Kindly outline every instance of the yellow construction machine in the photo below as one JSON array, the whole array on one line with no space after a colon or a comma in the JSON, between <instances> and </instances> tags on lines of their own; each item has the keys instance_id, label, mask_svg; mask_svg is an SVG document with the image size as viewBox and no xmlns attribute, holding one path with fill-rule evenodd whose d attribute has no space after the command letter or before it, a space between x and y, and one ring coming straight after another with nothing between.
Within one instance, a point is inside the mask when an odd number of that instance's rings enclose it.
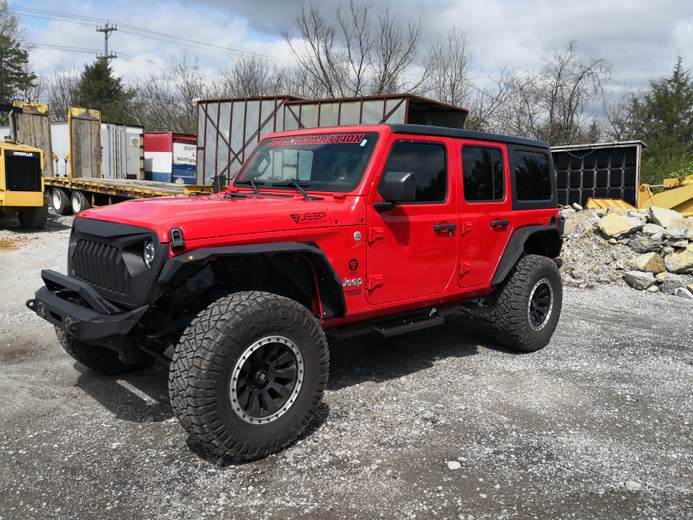
<instances>
[{"instance_id":1,"label":"yellow construction machine","mask_svg":"<svg viewBox=\"0 0 693 520\"><path fill-rule=\"evenodd\" d=\"M677 211L685 217L693 216L693 174L682 178L676 178L664 179L661 185L640 184L638 199L638 209L645 209L653 206ZM631 205L619 199L589 198L586 208L607 209L611 207L620 207L626 209L636 209ZM662 189L662 191L652 191Z\"/></svg>"},{"instance_id":2,"label":"yellow construction machine","mask_svg":"<svg viewBox=\"0 0 693 520\"><path fill-rule=\"evenodd\" d=\"M8 216L18 216L21 227L27 229L41 229L45 228L48 211L47 202L44 196L44 155L41 149L17 143L16 138L15 114L22 108L12 105L0 105L0 111L8 114L10 129L10 140L0 141L0 214Z\"/></svg>"},{"instance_id":3,"label":"yellow construction machine","mask_svg":"<svg viewBox=\"0 0 693 520\"><path fill-rule=\"evenodd\" d=\"M638 204L638 208L647 208L653 206L675 210L686 217L693 216L693 175L681 178L664 179L662 185L654 185L642 184L639 189ZM664 188L661 192L653 193L652 188Z\"/></svg>"}]
</instances>

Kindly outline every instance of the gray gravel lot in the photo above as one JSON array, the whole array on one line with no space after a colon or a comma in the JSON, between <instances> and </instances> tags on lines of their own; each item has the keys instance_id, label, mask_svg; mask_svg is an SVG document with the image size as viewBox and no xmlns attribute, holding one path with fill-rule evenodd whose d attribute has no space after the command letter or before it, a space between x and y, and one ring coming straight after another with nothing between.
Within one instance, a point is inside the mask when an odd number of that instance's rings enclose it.
<instances>
[{"instance_id":1,"label":"gray gravel lot","mask_svg":"<svg viewBox=\"0 0 693 520\"><path fill-rule=\"evenodd\" d=\"M456 319L441 327L384 341L369 337L331 344L330 380L324 401L305 435L284 451L251 464L223 466L187 439L168 406L166 369L159 366L122 377L107 377L80 366L62 351L51 328L23 306L39 286L42 267L64 271L70 219L53 215L45 232L22 234L13 220L0 220L0 237L18 246L0 249L0 519L181 519L186 518L333 519L358 518L515 519L693 519L693 301L635 290L618 284L589 289L567 288L561 321L550 345L539 352L519 355L496 347L484 322Z\"/></svg>"}]
</instances>

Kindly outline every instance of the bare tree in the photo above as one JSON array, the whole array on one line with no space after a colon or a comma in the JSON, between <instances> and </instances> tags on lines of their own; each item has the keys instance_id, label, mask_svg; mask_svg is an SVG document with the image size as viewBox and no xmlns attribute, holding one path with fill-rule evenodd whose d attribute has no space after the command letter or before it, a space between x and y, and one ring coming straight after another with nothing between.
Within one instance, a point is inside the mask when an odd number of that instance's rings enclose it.
<instances>
[{"instance_id":1,"label":"bare tree","mask_svg":"<svg viewBox=\"0 0 693 520\"><path fill-rule=\"evenodd\" d=\"M295 96L308 99L317 99L329 97L321 82L319 81L303 67L297 66L286 70L286 89L284 94L289 93Z\"/></svg>"},{"instance_id":2,"label":"bare tree","mask_svg":"<svg viewBox=\"0 0 693 520\"><path fill-rule=\"evenodd\" d=\"M179 111L182 107L180 97L168 80L161 75L151 74L148 78L138 83L136 96L134 103L139 115L138 122L149 131L168 131L185 132L189 130L180 126Z\"/></svg>"},{"instance_id":3,"label":"bare tree","mask_svg":"<svg viewBox=\"0 0 693 520\"><path fill-rule=\"evenodd\" d=\"M285 40L289 45L300 66L307 71L317 85L317 90L329 97L341 97L391 93L403 90L411 90L421 84L424 78L413 82L405 80L405 72L415 64L422 27L421 20L409 21L404 27L387 6L374 18L371 4L358 4L351 0L347 9L338 8L335 23L324 16L318 6L302 7L300 15L294 21L300 35L300 40L293 39L287 31L282 33Z\"/></svg>"},{"instance_id":4,"label":"bare tree","mask_svg":"<svg viewBox=\"0 0 693 520\"><path fill-rule=\"evenodd\" d=\"M371 27L369 16L370 6L366 4L357 5L351 0L347 13L343 11L340 6L337 10L337 19L345 45L345 54L337 54L345 59L348 73L344 74L343 79L349 92L358 95L365 92L369 62L369 57L372 53L375 45L375 39Z\"/></svg>"},{"instance_id":5,"label":"bare tree","mask_svg":"<svg viewBox=\"0 0 693 520\"><path fill-rule=\"evenodd\" d=\"M418 81L408 83L404 78L405 71L415 62L418 52L418 47L423 25L421 20L408 21L405 29L400 22L392 16L388 4L378 16L378 24L375 28L375 32L378 36L376 40L373 55L368 61L373 70L373 84L369 93L379 95L415 90L426 80L425 76L420 77Z\"/></svg>"},{"instance_id":6,"label":"bare tree","mask_svg":"<svg viewBox=\"0 0 693 520\"><path fill-rule=\"evenodd\" d=\"M544 66L539 74L530 74L526 86L519 90L514 102L515 108L515 129L518 133L546 141L553 144L578 143L593 139L595 130L594 119L585 114L589 105L594 103L593 111L597 110L600 103L599 99L603 94L603 85L611 77L611 63L604 59L591 59L585 63L576 56L577 42L571 39L564 53L555 51L551 57L543 58Z\"/></svg>"},{"instance_id":7,"label":"bare tree","mask_svg":"<svg viewBox=\"0 0 693 520\"><path fill-rule=\"evenodd\" d=\"M159 75L152 74L144 80L139 81L136 90L137 94L133 104L134 109L131 115L137 119L140 124L150 131L171 131L185 133L195 133L197 126L197 101L209 96L212 82L199 73L199 58L185 55L181 58L173 58L167 72Z\"/></svg>"},{"instance_id":8,"label":"bare tree","mask_svg":"<svg viewBox=\"0 0 693 520\"><path fill-rule=\"evenodd\" d=\"M179 123L178 127L189 133L195 133L197 126L197 101L206 97L210 89L203 77L199 72L199 57L192 58L186 54L181 58L173 58L172 71L169 77L175 86L176 90L180 97L179 110Z\"/></svg>"},{"instance_id":9,"label":"bare tree","mask_svg":"<svg viewBox=\"0 0 693 520\"><path fill-rule=\"evenodd\" d=\"M45 94L45 98L51 109L51 120L58 122L63 122L67 121L69 107L76 104L75 90L79 82L80 72L74 63L70 63L63 61L59 61L51 67L50 73Z\"/></svg>"},{"instance_id":10,"label":"bare tree","mask_svg":"<svg viewBox=\"0 0 693 520\"><path fill-rule=\"evenodd\" d=\"M635 94L631 90L627 90L616 96L605 97L603 103L602 109L606 127L605 133L607 138L617 141L628 139L632 137L632 130L635 114L632 108Z\"/></svg>"},{"instance_id":11,"label":"bare tree","mask_svg":"<svg viewBox=\"0 0 693 520\"><path fill-rule=\"evenodd\" d=\"M285 69L279 67L268 59L254 55L245 55L235 62L233 66L222 71L223 82L214 94L219 97L249 97L275 95L281 95L286 93L290 73Z\"/></svg>"},{"instance_id":12,"label":"bare tree","mask_svg":"<svg viewBox=\"0 0 693 520\"><path fill-rule=\"evenodd\" d=\"M472 87L468 105L469 115L467 127L478 130L501 133L508 133L515 116L514 111L510 108L514 104L510 101L515 99L520 91L526 87L526 80L515 72L510 70L508 65L500 66L494 74L488 74L483 85L479 87Z\"/></svg>"},{"instance_id":13,"label":"bare tree","mask_svg":"<svg viewBox=\"0 0 693 520\"><path fill-rule=\"evenodd\" d=\"M346 83L347 71L345 65L344 53L336 47L336 29L321 13L319 7L311 5L307 8L301 6L301 14L295 19L295 24L300 33L303 40L299 43L293 40L286 31L282 33L301 67L309 73L328 97L344 97L346 93ZM300 49L300 43L305 44L305 50Z\"/></svg>"},{"instance_id":14,"label":"bare tree","mask_svg":"<svg viewBox=\"0 0 693 520\"><path fill-rule=\"evenodd\" d=\"M426 61L428 69L428 80L424 91L427 95L438 101L460 107L469 107L472 86L471 73L472 58L468 48L467 37L465 33L454 29L443 38L432 45L426 56Z\"/></svg>"}]
</instances>

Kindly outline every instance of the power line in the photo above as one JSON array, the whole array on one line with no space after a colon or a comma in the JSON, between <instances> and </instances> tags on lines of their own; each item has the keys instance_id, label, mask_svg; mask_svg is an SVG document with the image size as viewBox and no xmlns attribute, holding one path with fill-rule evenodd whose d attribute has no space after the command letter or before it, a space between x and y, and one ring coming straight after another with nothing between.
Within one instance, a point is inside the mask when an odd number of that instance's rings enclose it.
<instances>
[{"instance_id":1,"label":"power line","mask_svg":"<svg viewBox=\"0 0 693 520\"><path fill-rule=\"evenodd\" d=\"M29 42L30 47L52 48L69 52L83 53L87 54L91 54L100 52L100 50L95 48L91 48L77 47L48 44L37 43L33 42Z\"/></svg>"},{"instance_id":2,"label":"power line","mask_svg":"<svg viewBox=\"0 0 693 520\"><path fill-rule=\"evenodd\" d=\"M75 47L49 44L29 42L30 46L51 49L57 49L62 51L89 54L99 53L100 49L92 48ZM150 60L144 59L125 53L119 53L118 57L123 59L123 61L145 64L149 67L155 67L163 70L176 71L176 68L172 66ZM216 76L212 76L193 71L187 71L191 74L208 81L222 81L223 78Z\"/></svg>"},{"instance_id":3,"label":"power line","mask_svg":"<svg viewBox=\"0 0 693 520\"><path fill-rule=\"evenodd\" d=\"M275 61L296 63L292 59L276 57L260 53L212 44L156 31L120 22L115 22L121 32L140 37L187 47L192 46L216 52L231 53L241 56L248 55L269 59ZM39 9L14 6L9 5L10 11L17 14L23 14L24 16L42 19L60 21L82 25L91 25L104 22L103 19L67 13L62 13Z\"/></svg>"}]
</instances>

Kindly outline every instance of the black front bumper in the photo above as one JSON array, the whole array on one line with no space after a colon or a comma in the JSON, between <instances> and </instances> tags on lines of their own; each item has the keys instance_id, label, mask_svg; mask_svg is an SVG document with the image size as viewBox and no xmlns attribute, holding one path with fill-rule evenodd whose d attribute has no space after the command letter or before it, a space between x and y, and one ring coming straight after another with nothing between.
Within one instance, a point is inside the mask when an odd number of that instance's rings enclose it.
<instances>
[{"instance_id":1,"label":"black front bumper","mask_svg":"<svg viewBox=\"0 0 693 520\"><path fill-rule=\"evenodd\" d=\"M55 326L65 331L79 340L89 344L111 344L114 337L124 337L129 333L148 309L148 305L125 311L103 298L91 285L51 270L43 270L41 275L46 285L36 292L34 298L26 302L27 307Z\"/></svg>"}]
</instances>

